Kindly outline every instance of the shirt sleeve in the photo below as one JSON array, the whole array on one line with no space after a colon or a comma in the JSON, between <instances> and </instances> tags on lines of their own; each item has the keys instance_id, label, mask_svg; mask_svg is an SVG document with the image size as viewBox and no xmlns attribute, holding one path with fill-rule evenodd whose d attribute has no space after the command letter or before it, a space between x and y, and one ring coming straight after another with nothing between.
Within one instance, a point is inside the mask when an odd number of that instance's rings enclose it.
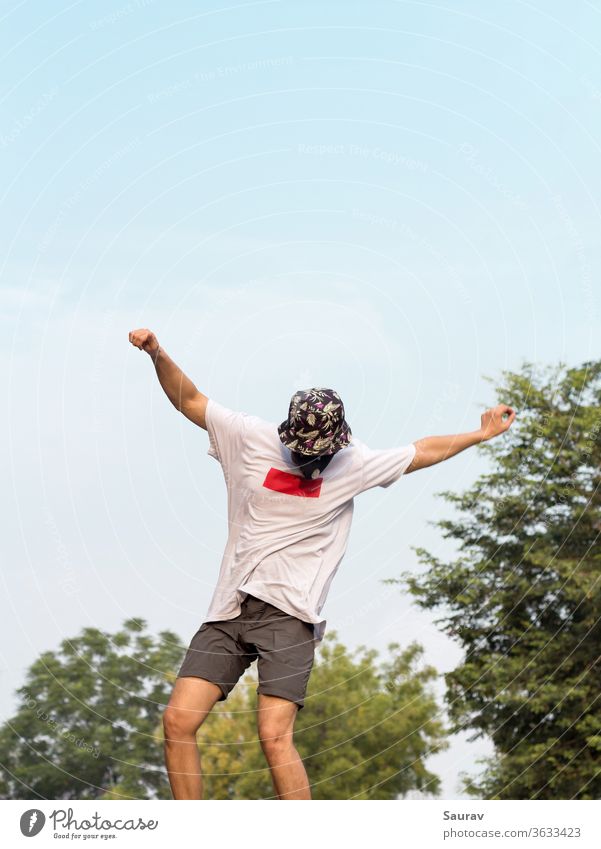
<instances>
[{"instance_id":1,"label":"shirt sleeve","mask_svg":"<svg viewBox=\"0 0 601 849\"><path fill-rule=\"evenodd\" d=\"M246 413L234 411L209 398L207 404L205 416L209 441L208 454L218 460L224 469L229 468L231 463L238 458L242 448L248 417Z\"/></svg>"},{"instance_id":2,"label":"shirt sleeve","mask_svg":"<svg viewBox=\"0 0 601 849\"><path fill-rule=\"evenodd\" d=\"M364 445L361 445L363 465L362 491L378 486L386 488L399 479L410 465L416 453L416 447L414 443L410 443L405 446L379 450L371 449Z\"/></svg>"}]
</instances>

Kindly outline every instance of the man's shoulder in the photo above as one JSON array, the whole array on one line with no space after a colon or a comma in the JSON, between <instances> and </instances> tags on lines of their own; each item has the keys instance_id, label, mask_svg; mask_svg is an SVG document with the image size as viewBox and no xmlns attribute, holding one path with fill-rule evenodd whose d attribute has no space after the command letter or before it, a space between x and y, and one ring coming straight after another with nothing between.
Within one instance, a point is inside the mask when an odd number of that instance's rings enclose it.
<instances>
[{"instance_id":1,"label":"man's shoulder","mask_svg":"<svg viewBox=\"0 0 601 849\"><path fill-rule=\"evenodd\" d=\"M209 396L206 407L207 411L207 416L211 418L216 417L228 418L234 420L238 420L246 426L252 425L257 427L274 428L275 425L254 414L248 412L244 409L238 409L237 407L229 405Z\"/></svg>"}]
</instances>

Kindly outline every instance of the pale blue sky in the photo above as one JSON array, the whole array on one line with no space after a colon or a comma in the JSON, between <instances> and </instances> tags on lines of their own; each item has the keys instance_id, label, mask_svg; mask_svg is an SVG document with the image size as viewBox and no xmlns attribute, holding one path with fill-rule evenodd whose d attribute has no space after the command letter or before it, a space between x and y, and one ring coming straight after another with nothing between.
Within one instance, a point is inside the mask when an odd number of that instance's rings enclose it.
<instances>
[{"instance_id":1,"label":"pale blue sky","mask_svg":"<svg viewBox=\"0 0 601 849\"><path fill-rule=\"evenodd\" d=\"M403 444L428 434L472 430L494 398L484 376L519 367L523 359L574 364L598 355L600 241L601 13L591 2L271 2L225 3L96 2L3 4L1 35L2 269L0 283L0 354L7 385L3 398L3 607L0 655L3 718L14 709L13 691L36 655L89 624L111 631L130 614L144 616L153 630L170 627L187 643L206 612L226 535L225 490L219 465L206 455L207 435L178 415L163 395L148 358L127 344L128 330L147 325L200 389L226 405L281 422L293 390L310 385L333 385L343 396L353 431L374 448ZM385 647L388 641L422 640L428 661L444 672L457 662L460 652L409 601L379 581L417 565L411 545L449 553L429 522L449 513L435 492L467 486L485 466L475 450L359 498L346 559L335 580L324 613L346 644ZM449 753L430 760L450 799L457 793L457 778L488 746L458 738Z\"/></svg>"}]
</instances>

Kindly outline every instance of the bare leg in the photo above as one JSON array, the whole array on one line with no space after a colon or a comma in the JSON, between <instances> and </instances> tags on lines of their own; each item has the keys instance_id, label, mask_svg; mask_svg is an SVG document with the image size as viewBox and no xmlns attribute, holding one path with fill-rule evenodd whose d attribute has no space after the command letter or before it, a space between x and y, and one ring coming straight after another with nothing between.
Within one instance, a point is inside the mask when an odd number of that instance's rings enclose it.
<instances>
[{"instance_id":1,"label":"bare leg","mask_svg":"<svg viewBox=\"0 0 601 849\"><path fill-rule=\"evenodd\" d=\"M302 761L293 743L293 730L298 708L296 704L286 699L259 693L258 710L258 729L262 748L269 766L275 791L279 799L287 800L302 799L311 799L309 781Z\"/></svg>"},{"instance_id":2,"label":"bare leg","mask_svg":"<svg viewBox=\"0 0 601 849\"><path fill-rule=\"evenodd\" d=\"M177 679L169 702L163 716L165 758L173 799L203 799L203 791L200 758L195 734L221 695L221 691L218 686L204 679L196 677L182 677Z\"/></svg>"}]
</instances>

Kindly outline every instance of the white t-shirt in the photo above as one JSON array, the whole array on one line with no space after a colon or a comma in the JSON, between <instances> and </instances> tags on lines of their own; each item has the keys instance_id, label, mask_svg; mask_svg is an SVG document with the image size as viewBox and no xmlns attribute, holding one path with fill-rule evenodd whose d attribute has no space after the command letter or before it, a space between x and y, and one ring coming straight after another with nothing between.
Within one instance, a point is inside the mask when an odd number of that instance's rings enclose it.
<instances>
[{"instance_id":1,"label":"white t-shirt","mask_svg":"<svg viewBox=\"0 0 601 849\"><path fill-rule=\"evenodd\" d=\"M351 443L336 454L317 479L306 480L292 462L289 451L280 441L276 425L249 414L233 411L209 398L206 410L206 421L210 445L207 453L221 463L227 488L228 508L228 537L216 587L205 621L230 620L241 613L240 604L249 593L306 622L313 623L316 643L324 637L326 622L320 615L332 580L346 551L356 495L375 486L388 487L406 471L416 452L415 444L384 450L372 450L353 435Z\"/></svg>"}]
</instances>

